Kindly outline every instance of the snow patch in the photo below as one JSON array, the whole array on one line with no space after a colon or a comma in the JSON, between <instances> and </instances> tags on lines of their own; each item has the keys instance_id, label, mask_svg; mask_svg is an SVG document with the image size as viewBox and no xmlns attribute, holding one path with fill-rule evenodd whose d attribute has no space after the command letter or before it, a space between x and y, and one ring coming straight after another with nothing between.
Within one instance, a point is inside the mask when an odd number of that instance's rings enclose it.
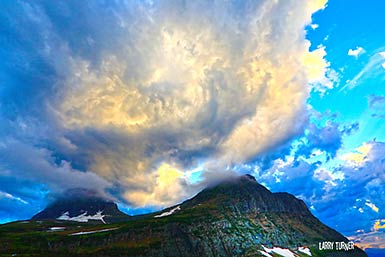
<instances>
[{"instance_id":1,"label":"snow patch","mask_svg":"<svg viewBox=\"0 0 385 257\"><path fill-rule=\"evenodd\" d=\"M156 218L158 218L168 216L172 214L176 211L177 211L181 210L180 206L179 206L175 207L176 208L170 210L170 211L165 212L158 215L153 216Z\"/></svg>"},{"instance_id":2,"label":"snow patch","mask_svg":"<svg viewBox=\"0 0 385 257\"><path fill-rule=\"evenodd\" d=\"M67 211L57 218L57 220L63 220L81 222L87 222L90 220L99 220L106 224L106 223L103 218L106 216L101 214L104 212L103 211L99 211L94 215L87 215L87 212L85 212L79 215L80 216L71 217L69 216L69 212Z\"/></svg>"},{"instance_id":3,"label":"snow patch","mask_svg":"<svg viewBox=\"0 0 385 257\"><path fill-rule=\"evenodd\" d=\"M299 247L298 250L300 252L306 254L310 256L312 256L310 249L306 247Z\"/></svg>"},{"instance_id":4,"label":"snow patch","mask_svg":"<svg viewBox=\"0 0 385 257\"><path fill-rule=\"evenodd\" d=\"M70 234L71 236L82 235L97 233L105 232L115 230L119 228L110 228L108 229L97 230L91 231L83 231Z\"/></svg>"},{"instance_id":5,"label":"snow patch","mask_svg":"<svg viewBox=\"0 0 385 257\"><path fill-rule=\"evenodd\" d=\"M280 255L284 257L295 257L295 255L288 249L287 249L276 247L271 248L271 249L264 246L262 246L265 252L270 253L275 253Z\"/></svg>"},{"instance_id":6,"label":"snow patch","mask_svg":"<svg viewBox=\"0 0 385 257\"><path fill-rule=\"evenodd\" d=\"M62 231L66 229L66 227L50 227L49 230L52 231Z\"/></svg>"},{"instance_id":7,"label":"snow patch","mask_svg":"<svg viewBox=\"0 0 385 257\"><path fill-rule=\"evenodd\" d=\"M266 251L259 250L259 252L263 255L267 257L273 257L273 256L265 252Z\"/></svg>"}]
</instances>

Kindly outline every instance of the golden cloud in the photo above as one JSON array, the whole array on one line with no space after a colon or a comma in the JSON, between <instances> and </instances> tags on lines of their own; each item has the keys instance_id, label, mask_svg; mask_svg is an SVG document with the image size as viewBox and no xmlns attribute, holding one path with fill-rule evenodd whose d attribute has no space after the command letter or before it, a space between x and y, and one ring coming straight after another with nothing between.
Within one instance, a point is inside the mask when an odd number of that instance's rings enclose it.
<instances>
[{"instance_id":1,"label":"golden cloud","mask_svg":"<svg viewBox=\"0 0 385 257\"><path fill-rule=\"evenodd\" d=\"M146 10L140 9L132 26L121 17L122 28L127 30L128 38L118 38L124 41L122 49L115 49L102 56L102 61L96 65L78 56L71 57L70 64L72 74L66 78L64 90L56 114L63 127L69 130L82 130L90 128L102 131L114 130L125 138L115 144L106 144L95 151L89 150L92 160L89 169L107 179L116 180L127 188L125 198L135 205L162 205L176 201L175 195L183 195L183 164L185 155L193 155L203 150L210 149L205 161L216 164L219 170L229 164L242 162L276 146L301 132L307 119L306 100L309 94L309 82L324 78L327 64L324 59L325 53L323 48L309 53L309 43L305 38L304 26L311 23L311 14L324 7L327 1L249 1L238 12L229 4L222 3L190 2L183 5L173 2L155 3ZM138 186L138 181L143 182L143 186Z\"/></svg>"}]
</instances>

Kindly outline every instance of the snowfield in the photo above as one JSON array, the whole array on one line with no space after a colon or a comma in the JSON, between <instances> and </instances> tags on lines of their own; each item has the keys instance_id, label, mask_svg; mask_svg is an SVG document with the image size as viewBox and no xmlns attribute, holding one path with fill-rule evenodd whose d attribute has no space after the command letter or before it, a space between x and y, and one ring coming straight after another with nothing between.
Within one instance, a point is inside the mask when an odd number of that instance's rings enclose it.
<instances>
[{"instance_id":1,"label":"snowfield","mask_svg":"<svg viewBox=\"0 0 385 257\"><path fill-rule=\"evenodd\" d=\"M51 227L50 226L49 231L62 231L66 229L66 227Z\"/></svg>"},{"instance_id":2,"label":"snowfield","mask_svg":"<svg viewBox=\"0 0 385 257\"><path fill-rule=\"evenodd\" d=\"M297 257L288 249L287 249L276 247L271 248L271 249L264 246L261 247L263 247L265 252L270 253L275 253L285 257Z\"/></svg>"},{"instance_id":3,"label":"snowfield","mask_svg":"<svg viewBox=\"0 0 385 257\"><path fill-rule=\"evenodd\" d=\"M274 257L270 254L277 254L284 257L297 257L298 255L288 249L278 247L268 248L262 245L262 246L264 250L259 250L259 252L263 255L267 257ZM312 256L310 249L305 247L298 247L298 252L311 256Z\"/></svg>"},{"instance_id":4,"label":"snowfield","mask_svg":"<svg viewBox=\"0 0 385 257\"><path fill-rule=\"evenodd\" d=\"M84 235L96 233L98 233L110 231L118 229L119 228L111 228L107 229L98 230L90 231L83 231L70 234L71 236Z\"/></svg>"},{"instance_id":5,"label":"snowfield","mask_svg":"<svg viewBox=\"0 0 385 257\"><path fill-rule=\"evenodd\" d=\"M69 216L69 212L67 211L57 218L57 220L63 220L81 222L87 222L90 220L99 220L106 224L106 223L103 218L106 216L101 214L104 212L103 211L99 211L94 215L87 215L87 212L85 212L79 215L80 216L71 217Z\"/></svg>"},{"instance_id":6,"label":"snowfield","mask_svg":"<svg viewBox=\"0 0 385 257\"><path fill-rule=\"evenodd\" d=\"M310 249L305 247L299 247L298 250L300 252L306 254L310 256L312 256Z\"/></svg>"},{"instance_id":7,"label":"snowfield","mask_svg":"<svg viewBox=\"0 0 385 257\"><path fill-rule=\"evenodd\" d=\"M181 210L180 206L178 206L173 209L169 211L162 213L158 215L153 216L156 218L158 218L163 217L171 215L175 212Z\"/></svg>"},{"instance_id":8,"label":"snowfield","mask_svg":"<svg viewBox=\"0 0 385 257\"><path fill-rule=\"evenodd\" d=\"M273 256L265 252L266 251L259 250L259 252L263 255L267 257L273 257Z\"/></svg>"}]
</instances>

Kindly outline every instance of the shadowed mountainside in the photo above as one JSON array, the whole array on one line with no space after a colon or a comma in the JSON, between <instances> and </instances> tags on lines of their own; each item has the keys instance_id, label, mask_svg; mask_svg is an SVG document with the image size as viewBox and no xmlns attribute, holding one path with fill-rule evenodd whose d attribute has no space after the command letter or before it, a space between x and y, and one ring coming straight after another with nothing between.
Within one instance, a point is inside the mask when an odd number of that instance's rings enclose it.
<instances>
[{"instance_id":1,"label":"shadowed mountainside","mask_svg":"<svg viewBox=\"0 0 385 257\"><path fill-rule=\"evenodd\" d=\"M66 192L62 197L60 197L52 203L48 205L45 209L32 217L32 220L57 220L58 218L62 220L68 220L72 218L73 221L83 222L104 223L111 223L128 220L130 216L122 212L118 209L117 204L110 200L107 200L97 195L96 193L89 190L79 189L75 189Z\"/></svg>"}]
</instances>

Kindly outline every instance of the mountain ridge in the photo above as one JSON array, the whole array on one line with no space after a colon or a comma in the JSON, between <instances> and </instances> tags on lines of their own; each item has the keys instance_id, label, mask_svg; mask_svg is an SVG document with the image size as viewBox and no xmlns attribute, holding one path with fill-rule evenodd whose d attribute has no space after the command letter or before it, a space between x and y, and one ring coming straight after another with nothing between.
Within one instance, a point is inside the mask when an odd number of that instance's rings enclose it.
<instances>
[{"instance_id":1,"label":"mountain ridge","mask_svg":"<svg viewBox=\"0 0 385 257\"><path fill-rule=\"evenodd\" d=\"M214 186L206 188L194 197L183 202L182 205L185 203L191 203L195 204L196 201L202 201L204 197L211 198L213 194L217 196L222 195L231 194L232 197L221 200L226 202L225 203L233 205L240 200L246 201L250 206L245 206L238 212L251 211L251 210L258 211L294 212L300 212L306 214L310 213L306 205L302 200L298 199L293 195L285 192L272 193L265 187L257 182L253 176L247 174L232 180L224 181ZM242 206L232 206L235 208L239 208ZM281 204L276 205L277 201ZM287 204L289 202L292 204Z\"/></svg>"},{"instance_id":2,"label":"mountain ridge","mask_svg":"<svg viewBox=\"0 0 385 257\"><path fill-rule=\"evenodd\" d=\"M12 245L17 245L27 241L31 244L23 247L22 253L28 253L37 256L41 253L50 253L56 256L121 256L263 256L281 256L280 253L290 256L315 256L367 256L361 249L355 248L347 252L333 250L325 251L318 249L318 243L326 241L339 242L349 242L344 236L323 224L315 217L310 212L303 201L287 193L273 193L259 183L250 174L231 180L222 182L217 185L205 189L190 199L180 204L167 208L162 211L136 217L132 215L129 220L107 224L75 223L71 221L53 220L39 221L33 220L28 224L21 224L15 223L8 226L0 226L0 234L8 235L1 239L0 247L5 244L7 253L12 252ZM28 226L32 227L30 231L18 234L18 239L10 240L15 235L11 232ZM39 240L28 241L29 233L37 233ZM62 231L48 231L53 227L63 227ZM32 228L39 229L39 233L35 232Z\"/></svg>"},{"instance_id":3,"label":"mountain ridge","mask_svg":"<svg viewBox=\"0 0 385 257\"><path fill-rule=\"evenodd\" d=\"M32 217L31 220L66 220L82 222L93 222L112 223L120 221L128 220L130 216L119 210L117 204L111 200L106 199L90 190L76 189L72 190L66 191L64 195L57 197L57 199L51 203L43 210Z\"/></svg>"}]
</instances>

